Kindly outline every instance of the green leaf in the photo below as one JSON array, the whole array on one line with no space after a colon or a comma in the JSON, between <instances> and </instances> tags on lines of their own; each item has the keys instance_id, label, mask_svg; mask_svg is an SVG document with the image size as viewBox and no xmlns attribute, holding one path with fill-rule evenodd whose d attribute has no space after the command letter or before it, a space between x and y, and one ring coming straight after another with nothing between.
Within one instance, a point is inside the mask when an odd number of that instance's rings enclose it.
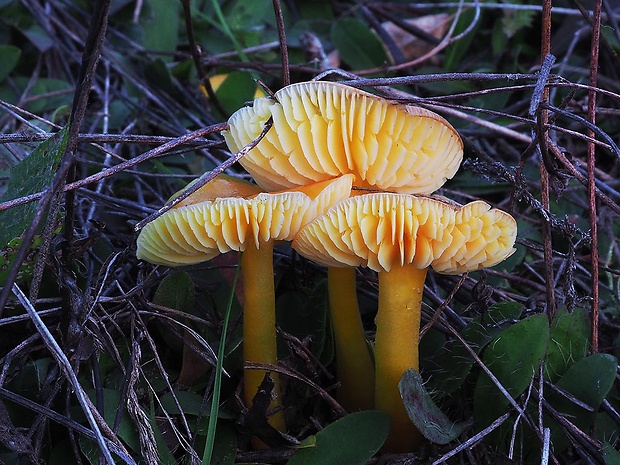
<instances>
[{"instance_id":1,"label":"green leaf","mask_svg":"<svg viewBox=\"0 0 620 465\"><path fill-rule=\"evenodd\" d=\"M117 434L134 452L140 452L140 442L138 433L135 422L128 413L126 408L123 408L123 411ZM118 410L121 406L120 391L113 389L106 389L102 389L103 405L103 413L107 424L111 427L114 425ZM86 391L90 399L94 402L96 401L96 395L94 390L90 389Z\"/></svg>"},{"instance_id":2,"label":"green leaf","mask_svg":"<svg viewBox=\"0 0 620 465\"><path fill-rule=\"evenodd\" d=\"M607 354L596 354L583 358L572 366L558 382L557 386L573 395L593 408L597 409L609 392L615 379L616 371L618 360L614 356Z\"/></svg>"},{"instance_id":3,"label":"green leaf","mask_svg":"<svg viewBox=\"0 0 620 465\"><path fill-rule=\"evenodd\" d=\"M545 378L552 382L556 382L572 366L586 355L589 343L590 327L588 316L584 309L577 309L570 313L566 312L558 314L551 326L550 341L547 355L545 359Z\"/></svg>"},{"instance_id":4,"label":"green leaf","mask_svg":"<svg viewBox=\"0 0 620 465\"><path fill-rule=\"evenodd\" d=\"M176 50L178 42L179 22L179 2L166 0L149 0L150 10L150 16L143 21L144 35L143 44L146 49L157 51L165 51L172 52ZM171 61L173 56L162 56L163 61Z\"/></svg>"},{"instance_id":5,"label":"green leaf","mask_svg":"<svg viewBox=\"0 0 620 465\"><path fill-rule=\"evenodd\" d=\"M0 201L6 201L37 193L46 189L50 183L58 166L60 160L65 151L68 138L68 129L66 127L49 139L41 143L25 158L11 169L7 189ZM0 212L0 246L4 246L12 240L21 236L30 224L35 214L37 206L37 202L33 202L5 210Z\"/></svg>"},{"instance_id":6,"label":"green leaf","mask_svg":"<svg viewBox=\"0 0 620 465\"><path fill-rule=\"evenodd\" d=\"M547 316L543 314L539 314L527 318L506 329L488 345L483 356L483 361L510 395L514 398L520 395L529 385L547 350L549 335L549 326ZM479 430L488 426L492 421L506 412L510 403L486 373L481 372L475 387L474 396L474 417Z\"/></svg>"},{"instance_id":7,"label":"green leaf","mask_svg":"<svg viewBox=\"0 0 620 465\"><path fill-rule=\"evenodd\" d=\"M404 374L399 383L399 390L409 417L421 433L430 441L437 444L447 444L457 438L463 432L463 425L450 421L446 415L438 408L425 388L422 378L416 370L408 369Z\"/></svg>"},{"instance_id":8,"label":"green leaf","mask_svg":"<svg viewBox=\"0 0 620 465\"><path fill-rule=\"evenodd\" d=\"M153 303L170 308L185 312L190 313L194 306L195 296L195 290L193 281L189 274L185 272L177 272L169 275L164 278L158 287L153 298Z\"/></svg>"},{"instance_id":9,"label":"green leaf","mask_svg":"<svg viewBox=\"0 0 620 465\"><path fill-rule=\"evenodd\" d=\"M3 286L9 274L19 250L23 243L23 238L14 238L0 248L0 287ZM41 244L41 237L37 235L33 240L25 260L21 263L20 270L15 281L21 281L29 279L32 276L36 262L38 250Z\"/></svg>"},{"instance_id":10,"label":"green leaf","mask_svg":"<svg viewBox=\"0 0 620 465\"><path fill-rule=\"evenodd\" d=\"M15 87L15 93L11 95L6 94L12 103L18 103L21 93L28 89L28 94L29 98L23 107L32 113L41 114L47 111L54 111L60 107L72 104L74 89L68 82L59 79L47 78L39 78L33 84L29 78L24 76L16 76L13 80ZM47 129L50 127L39 122L39 124Z\"/></svg>"},{"instance_id":11,"label":"green leaf","mask_svg":"<svg viewBox=\"0 0 620 465\"><path fill-rule=\"evenodd\" d=\"M178 462L171 451L161 428L165 428L167 429L166 433L170 433L171 424L165 423L159 423L156 417L150 411L149 418L149 422L153 430L156 441L159 458L158 465L177 465Z\"/></svg>"},{"instance_id":12,"label":"green leaf","mask_svg":"<svg viewBox=\"0 0 620 465\"><path fill-rule=\"evenodd\" d=\"M2 45L0 48L0 81L3 81L13 70L17 64L21 55L21 51L18 47L7 45Z\"/></svg>"},{"instance_id":13,"label":"green leaf","mask_svg":"<svg viewBox=\"0 0 620 465\"><path fill-rule=\"evenodd\" d=\"M620 452L613 447L612 445L607 442L604 442L602 448L605 465L620 465Z\"/></svg>"},{"instance_id":14,"label":"green leaf","mask_svg":"<svg viewBox=\"0 0 620 465\"><path fill-rule=\"evenodd\" d=\"M326 290L326 282L322 281L309 295L305 292L296 290L283 293L277 298L276 305L277 317L278 325L285 331L301 339L310 336L312 353L319 357L323 349L325 342L328 313Z\"/></svg>"},{"instance_id":15,"label":"green leaf","mask_svg":"<svg viewBox=\"0 0 620 465\"><path fill-rule=\"evenodd\" d=\"M470 352L460 340L456 339L450 343L444 344L434 356L428 366L434 371L430 381L435 391L442 397L458 390L473 367L474 360ZM478 355L485 346L502 332L513 321L519 318L523 310L523 305L512 302L502 302L492 306L482 315L476 318L462 330L461 336Z\"/></svg>"},{"instance_id":16,"label":"green leaf","mask_svg":"<svg viewBox=\"0 0 620 465\"><path fill-rule=\"evenodd\" d=\"M117 432L118 436L129 449L137 453L140 453L140 441L137 426L125 407L121 416L121 420ZM112 389L103 389L101 393L103 398L103 414L106 424L111 427L114 425L118 409L120 408L120 391ZM80 449L92 465L96 465L100 463L100 450L97 442L92 439L85 436L80 436L79 441ZM79 421L85 421L84 413L76 407L72 412L73 417ZM92 389L87 389L87 394L92 401L96 402L96 392ZM120 459L116 463L124 463Z\"/></svg>"},{"instance_id":17,"label":"green leaf","mask_svg":"<svg viewBox=\"0 0 620 465\"><path fill-rule=\"evenodd\" d=\"M316 434L316 446L301 449L296 452L288 462L288 465L364 465L379 449L383 444L389 432L390 426L390 418L386 413L378 411L363 411L348 415L331 424Z\"/></svg>"},{"instance_id":18,"label":"green leaf","mask_svg":"<svg viewBox=\"0 0 620 465\"><path fill-rule=\"evenodd\" d=\"M524 28L531 26L533 20L536 15L535 11L528 10L508 9L503 10L503 15L501 23L505 36L509 38L513 37L518 32Z\"/></svg>"},{"instance_id":19,"label":"green leaf","mask_svg":"<svg viewBox=\"0 0 620 465\"><path fill-rule=\"evenodd\" d=\"M249 73L241 72L231 72L216 90L216 96L223 109L230 115L243 106L247 102L253 100L257 90L257 86L256 82Z\"/></svg>"},{"instance_id":20,"label":"green leaf","mask_svg":"<svg viewBox=\"0 0 620 465\"><path fill-rule=\"evenodd\" d=\"M40 26L35 24L26 29L21 29L21 31L32 43L42 53L46 52L54 45L54 41L46 31Z\"/></svg>"},{"instance_id":21,"label":"green leaf","mask_svg":"<svg viewBox=\"0 0 620 465\"><path fill-rule=\"evenodd\" d=\"M348 17L344 17L334 23L331 30L331 38L340 55L341 59L347 63L353 70L357 70L374 68L382 66L389 62L388 56L381 42L375 34L363 23L353 18Z\"/></svg>"},{"instance_id":22,"label":"green leaf","mask_svg":"<svg viewBox=\"0 0 620 465\"><path fill-rule=\"evenodd\" d=\"M273 13L273 3L268 0L254 0L250 2L246 0L236 0L232 1L222 2L223 14L228 27L242 46L247 47L258 45L261 41L274 40L276 36L272 35L275 31L267 25L274 24Z\"/></svg>"},{"instance_id":23,"label":"green leaf","mask_svg":"<svg viewBox=\"0 0 620 465\"><path fill-rule=\"evenodd\" d=\"M615 380L617 363L617 359L609 354L596 354L583 358L568 369L556 384L558 388L562 389L587 405L592 407L593 411L589 411L574 403L565 397L551 390L545 391L545 398L554 409L565 416L575 425L583 431L587 431L596 419L596 411L609 392ZM551 429L556 454L560 452L570 445L570 441L565 435L561 427L551 418L545 418Z\"/></svg>"},{"instance_id":24,"label":"green leaf","mask_svg":"<svg viewBox=\"0 0 620 465\"><path fill-rule=\"evenodd\" d=\"M461 39L453 42L445 51L443 63L443 68L447 71L455 72L463 68L459 64L466 61L466 56L471 53L471 44L474 37L476 37L478 29L480 28L480 22L478 21L472 31ZM476 13L474 9L470 9L463 12L459 17L457 25L454 32L454 36L462 32L471 24L475 17Z\"/></svg>"},{"instance_id":25,"label":"green leaf","mask_svg":"<svg viewBox=\"0 0 620 465\"><path fill-rule=\"evenodd\" d=\"M223 337L221 337L219 343L213 388L213 392L211 402L208 427L205 447L201 464L205 465L210 464L215 448L215 439L217 431L217 418L219 411L223 366L226 342L226 337L231 316L231 313L235 299L235 290L239 275L239 267L237 269L234 276L227 306L223 321L222 333Z\"/></svg>"},{"instance_id":26,"label":"green leaf","mask_svg":"<svg viewBox=\"0 0 620 465\"><path fill-rule=\"evenodd\" d=\"M193 392L187 391L175 391L174 395L175 395L184 414L187 415L197 415L202 411L201 407L202 405L203 397ZM172 393L168 392L160 398L161 407L170 415L177 415L181 413L173 397Z\"/></svg>"},{"instance_id":27,"label":"green leaf","mask_svg":"<svg viewBox=\"0 0 620 465\"><path fill-rule=\"evenodd\" d=\"M201 413L202 419L208 418L208 414L204 413L209 411L210 401L205 404L203 396L190 391L185 391L179 390L174 392L183 413L187 416L197 416ZM160 398L161 407L166 411L169 416L178 415L181 413L172 395L169 391ZM218 418L225 419L232 419L237 418L230 411L220 408L218 412ZM198 427L202 427L201 423Z\"/></svg>"},{"instance_id":28,"label":"green leaf","mask_svg":"<svg viewBox=\"0 0 620 465\"><path fill-rule=\"evenodd\" d=\"M160 91L174 96L176 93L175 85L173 81L171 70L167 67L165 60L161 58L157 58L144 64L144 72L148 82Z\"/></svg>"},{"instance_id":29,"label":"green leaf","mask_svg":"<svg viewBox=\"0 0 620 465\"><path fill-rule=\"evenodd\" d=\"M227 422L218 422L216 431L214 448L212 457L209 465L233 465L235 461L237 449L237 437L235 429L232 425Z\"/></svg>"},{"instance_id":30,"label":"green leaf","mask_svg":"<svg viewBox=\"0 0 620 465\"><path fill-rule=\"evenodd\" d=\"M195 287L191 277L187 272L174 272L163 279L159 285L153 297L153 303L159 305L180 311L189 314L194 314L195 294ZM181 352L185 346L183 342L174 332L170 331L167 324L161 326L160 334L170 349ZM190 321L184 320L185 325Z\"/></svg>"}]
</instances>

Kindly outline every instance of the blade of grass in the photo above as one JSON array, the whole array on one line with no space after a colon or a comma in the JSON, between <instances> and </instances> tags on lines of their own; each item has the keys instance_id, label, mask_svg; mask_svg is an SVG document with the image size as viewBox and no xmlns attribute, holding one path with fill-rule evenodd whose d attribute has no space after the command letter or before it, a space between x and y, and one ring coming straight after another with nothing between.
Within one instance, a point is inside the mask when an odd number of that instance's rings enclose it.
<instances>
[{"instance_id":1,"label":"blade of grass","mask_svg":"<svg viewBox=\"0 0 620 465\"><path fill-rule=\"evenodd\" d=\"M246 54L245 54L241 45L237 40L229 26L217 0L211 0L212 7L223 31L228 37L232 42L238 54L240 59L244 62L248 62L250 61Z\"/></svg>"},{"instance_id":2,"label":"blade of grass","mask_svg":"<svg viewBox=\"0 0 620 465\"><path fill-rule=\"evenodd\" d=\"M226 338L233 301L235 294L235 290L240 271L237 266L227 306L222 329L222 333L219 345L216 364L216 368L210 412L205 449L203 454L202 465L210 465L215 442L216 427L219 408L220 393L223 369L223 361L225 353Z\"/></svg>"}]
</instances>

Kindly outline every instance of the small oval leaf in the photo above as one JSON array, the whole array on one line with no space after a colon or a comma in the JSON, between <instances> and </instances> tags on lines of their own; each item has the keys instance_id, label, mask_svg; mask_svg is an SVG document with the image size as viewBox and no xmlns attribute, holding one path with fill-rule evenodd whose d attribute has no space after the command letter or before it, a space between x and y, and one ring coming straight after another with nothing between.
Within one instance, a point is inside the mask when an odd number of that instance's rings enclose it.
<instances>
[{"instance_id":1,"label":"small oval leaf","mask_svg":"<svg viewBox=\"0 0 620 465\"><path fill-rule=\"evenodd\" d=\"M0 198L0 202L19 198L45 190L49 186L67 146L68 138L68 126L45 141L41 142L27 157L11 168L6 190ZM5 210L0 212L0 247L4 246L14 239L21 236L32 220L36 212L37 203L33 202Z\"/></svg>"},{"instance_id":2,"label":"small oval leaf","mask_svg":"<svg viewBox=\"0 0 620 465\"><path fill-rule=\"evenodd\" d=\"M21 50L17 47L9 45L0 45L0 81L3 81L13 70L17 64L21 55Z\"/></svg>"},{"instance_id":3,"label":"small oval leaf","mask_svg":"<svg viewBox=\"0 0 620 465\"><path fill-rule=\"evenodd\" d=\"M612 387L616 375L617 359L609 354L595 354L581 359L570 368L566 372L555 385L591 408L587 409L574 403L565 396L551 390L547 390L545 398L551 407L567 418L577 427L587 432L596 420L596 411ZM554 450L559 453L566 449L573 441L566 436L564 429L552 418L548 418L546 422L551 428L554 446Z\"/></svg>"},{"instance_id":4,"label":"small oval leaf","mask_svg":"<svg viewBox=\"0 0 620 465\"><path fill-rule=\"evenodd\" d=\"M423 435L432 442L438 444L446 444L457 438L463 432L463 425L450 421L446 415L436 406L431 397L425 388L420 374L416 370L409 369L404 374L399 384L399 390L409 417L414 424Z\"/></svg>"},{"instance_id":5,"label":"small oval leaf","mask_svg":"<svg viewBox=\"0 0 620 465\"><path fill-rule=\"evenodd\" d=\"M586 355L589 344L590 326L588 316L584 309L576 309L572 312L567 312L559 314L552 324L551 328L548 352L545 358L545 378L552 382L556 382L559 378L565 374L567 370Z\"/></svg>"},{"instance_id":6,"label":"small oval leaf","mask_svg":"<svg viewBox=\"0 0 620 465\"><path fill-rule=\"evenodd\" d=\"M341 57L353 70L369 69L385 65L389 60L386 52L381 42L375 34L363 23L353 18L346 17L340 19L334 23L331 32L331 38Z\"/></svg>"},{"instance_id":7,"label":"small oval leaf","mask_svg":"<svg viewBox=\"0 0 620 465\"><path fill-rule=\"evenodd\" d=\"M228 74L223 81L216 88L215 93L219 103L228 114L227 117L241 107L247 102L262 96L263 92L258 88L256 83L251 74L244 72L239 72L235 71Z\"/></svg>"},{"instance_id":8,"label":"small oval leaf","mask_svg":"<svg viewBox=\"0 0 620 465\"><path fill-rule=\"evenodd\" d=\"M331 424L316 434L316 442L315 447L304 448L297 451L287 463L291 465L364 465L380 448L387 437L390 427L390 417L386 413L378 411L361 411L346 416Z\"/></svg>"},{"instance_id":9,"label":"small oval leaf","mask_svg":"<svg viewBox=\"0 0 620 465\"><path fill-rule=\"evenodd\" d=\"M557 386L573 395L593 408L597 409L610 391L615 379L618 360L613 355L600 353L583 358L570 368L562 378L558 381Z\"/></svg>"},{"instance_id":10,"label":"small oval leaf","mask_svg":"<svg viewBox=\"0 0 620 465\"><path fill-rule=\"evenodd\" d=\"M153 299L153 303L170 308L185 312L190 314L194 305L195 293L194 284L189 274L185 272L176 272L165 277L160 284L157 289Z\"/></svg>"},{"instance_id":11,"label":"small oval leaf","mask_svg":"<svg viewBox=\"0 0 620 465\"><path fill-rule=\"evenodd\" d=\"M540 364L547 350L549 335L549 326L547 316L543 314L538 314L527 318L507 328L487 346L483 358L483 362L493 373L509 394L514 398L518 396L528 387L537 368ZM476 384L474 394L474 416L479 429L489 425L492 421L506 412L509 402L499 389L487 374L482 372Z\"/></svg>"},{"instance_id":12,"label":"small oval leaf","mask_svg":"<svg viewBox=\"0 0 620 465\"><path fill-rule=\"evenodd\" d=\"M456 339L443 345L433 356L429 364L433 369L433 374L429 380L433 390L437 392L439 396L446 396L458 390L462 385L473 366L474 360L470 352L460 340ZM523 305L512 302L503 302L490 306L485 314L472 320L461 332L462 339L477 353L479 353L496 337L510 324L519 318L523 310Z\"/></svg>"}]
</instances>

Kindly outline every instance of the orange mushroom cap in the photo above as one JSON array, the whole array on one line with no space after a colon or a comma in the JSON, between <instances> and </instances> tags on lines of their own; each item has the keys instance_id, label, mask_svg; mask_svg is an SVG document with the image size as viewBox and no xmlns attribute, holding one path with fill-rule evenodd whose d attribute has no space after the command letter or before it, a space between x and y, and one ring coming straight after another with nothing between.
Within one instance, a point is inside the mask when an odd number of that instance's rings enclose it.
<instances>
[{"instance_id":1,"label":"orange mushroom cap","mask_svg":"<svg viewBox=\"0 0 620 465\"><path fill-rule=\"evenodd\" d=\"M288 86L275 93L275 98L256 99L251 107L245 107L234 113L228 121L229 129L223 133L230 150L236 152L257 138L269 118L273 118L273 127L258 144L239 161L261 187L267 190L278 190L320 181L350 173L356 176L356 187L368 188L406 193L428 194L436 190L455 174L463 158L463 144L456 130L441 116L419 107L399 104L342 84L322 81L311 81Z\"/></svg>"},{"instance_id":2,"label":"orange mushroom cap","mask_svg":"<svg viewBox=\"0 0 620 465\"><path fill-rule=\"evenodd\" d=\"M291 241L300 228L338 202L349 196L354 175L346 175L339 178L283 192L263 193L254 186L240 181L232 186L223 185L224 195L235 194L230 197L216 197L209 183L185 199L181 203L146 225L142 230L137 240L137 257L152 263L173 266L187 265L207 261L219 254L232 250L244 251L248 240L253 240L257 248L263 242L280 240Z\"/></svg>"},{"instance_id":3,"label":"orange mushroom cap","mask_svg":"<svg viewBox=\"0 0 620 465\"><path fill-rule=\"evenodd\" d=\"M460 207L434 198L401 194L374 193L352 197L339 203L300 230L293 243L293 247L302 255L325 266L364 266L377 271L389 271L393 268L411 263L417 268L422 269L431 266L437 271L443 273L461 273L495 265L511 255L516 238L516 222L509 214L493 208L480 200Z\"/></svg>"}]
</instances>

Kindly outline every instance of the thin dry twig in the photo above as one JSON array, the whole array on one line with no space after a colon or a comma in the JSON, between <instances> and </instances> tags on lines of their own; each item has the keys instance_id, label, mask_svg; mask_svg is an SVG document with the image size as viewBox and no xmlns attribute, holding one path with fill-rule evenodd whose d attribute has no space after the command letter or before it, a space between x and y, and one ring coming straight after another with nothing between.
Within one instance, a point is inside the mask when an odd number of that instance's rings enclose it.
<instances>
[{"instance_id":1,"label":"thin dry twig","mask_svg":"<svg viewBox=\"0 0 620 465\"><path fill-rule=\"evenodd\" d=\"M184 144L187 142L211 133L221 131L227 128L227 123L221 123L216 125L203 128L190 132L182 136L173 139L157 147L131 159L95 174L65 185L62 191L67 191L77 189L100 180L120 173L132 167L149 160L166 155L169 150ZM44 198L45 191L0 203L0 211Z\"/></svg>"},{"instance_id":2,"label":"thin dry twig","mask_svg":"<svg viewBox=\"0 0 620 465\"><path fill-rule=\"evenodd\" d=\"M272 119L270 118L265 124L261 133L258 137L211 171L206 173L196 180L192 185L185 189L162 207L137 224L134 228L136 232L143 228L145 225L154 220L172 208L183 200L229 168L243 157L248 152L258 144L264 137L272 126Z\"/></svg>"},{"instance_id":3,"label":"thin dry twig","mask_svg":"<svg viewBox=\"0 0 620 465\"><path fill-rule=\"evenodd\" d=\"M99 446L101 452L104 456L107 462L111 465L115 463L113 459L107 443L93 414L89 400L65 354L29 300L17 285L13 284L12 291L29 314L30 318L50 352L67 377L87 419L95 435L95 439ZM117 446L122 447L119 441ZM124 452L127 456L129 455L125 450Z\"/></svg>"},{"instance_id":4,"label":"thin dry twig","mask_svg":"<svg viewBox=\"0 0 620 465\"><path fill-rule=\"evenodd\" d=\"M290 69L288 49L283 13L280 0L273 0L272 2L277 26L280 49L280 54L282 62L282 68L283 86L287 86L291 84L290 75Z\"/></svg>"},{"instance_id":5,"label":"thin dry twig","mask_svg":"<svg viewBox=\"0 0 620 465\"><path fill-rule=\"evenodd\" d=\"M445 462L452 457L463 451L470 449L483 440L486 436L499 427L511 416L510 412L508 412L496 419L488 426L455 448L443 455L432 463L432 465L437 465Z\"/></svg>"},{"instance_id":6,"label":"thin dry twig","mask_svg":"<svg viewBox=\"0 0 620 465\"><path fill-rule=\"evenodd\" d=\"M590 223L591 249L590 261L591 265L592 295L591 311L592 315L591 342L592 352L596 354L599 350L599 266L598 233L596 193L596 179L595 175L596 165L595 151L597 146L590 141L587 146L588 174L588 199ZM600 44L602 0L596 0L594 5L592 38L591 42L589 86L596 87L598 79L599 53ZM596 120L596 93L591 91L588 94L588 121L594 125ZM588 134L593 140L596 136L595 131L589 130Z\"/></svg>"}]
</instances>

